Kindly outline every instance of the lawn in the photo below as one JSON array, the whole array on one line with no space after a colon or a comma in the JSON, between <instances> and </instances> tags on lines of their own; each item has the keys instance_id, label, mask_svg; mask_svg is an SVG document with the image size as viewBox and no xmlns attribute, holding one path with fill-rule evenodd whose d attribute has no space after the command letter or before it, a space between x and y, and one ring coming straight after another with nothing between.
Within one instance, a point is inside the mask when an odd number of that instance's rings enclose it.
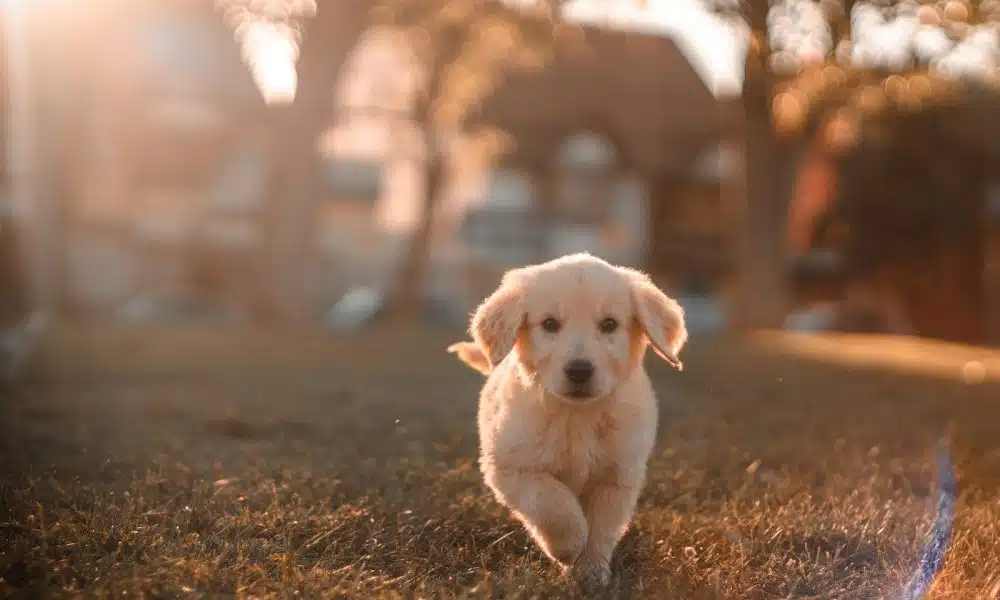
<instances>
[{"instance_id":1,"label":"lawn","mask_svg":"<svg viewBox=\"0 0 1000 600\"><path fill-rule=\"evenodd\" d=\"M443 351L457 334L381 329L347 336L202 329L125 329L61 324L52 331L24 384L3 398L0 596L150 597L572 598L572 590L483 486L476 465L475 409L480 376ZM686 371L675 374L648 357L662 406L659 439L634 525L616 555L619 597L678 599L874 598L897 591L915 564L934 510L934 444L946 432L952 436L960 491L953 546L931 598L1000 599L1000 353L917 341L870 338L809 338L771 334L738 339L696 338L685 352Z\"/></svg>"}]
</instances>

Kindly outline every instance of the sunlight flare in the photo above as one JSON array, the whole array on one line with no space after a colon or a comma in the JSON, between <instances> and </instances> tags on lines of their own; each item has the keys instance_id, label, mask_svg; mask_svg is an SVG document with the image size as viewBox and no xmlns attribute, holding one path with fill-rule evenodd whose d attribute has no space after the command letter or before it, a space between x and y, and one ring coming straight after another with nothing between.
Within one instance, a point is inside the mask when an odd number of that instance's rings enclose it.
<instances>
[{"instance_id":1,"label":"sunlight flare","mask_svg":"<svg viewBox=\"0 0 1000 600\"><path fill-rule=\"evenodd\" d=\"M297 88L296 64L298 49L292 33L288 28L269 23L253 23L247 27L243 37L244 55L250 67L254 80L267 103L290 102L294 100Z\"/></svg>"}]
</instances>

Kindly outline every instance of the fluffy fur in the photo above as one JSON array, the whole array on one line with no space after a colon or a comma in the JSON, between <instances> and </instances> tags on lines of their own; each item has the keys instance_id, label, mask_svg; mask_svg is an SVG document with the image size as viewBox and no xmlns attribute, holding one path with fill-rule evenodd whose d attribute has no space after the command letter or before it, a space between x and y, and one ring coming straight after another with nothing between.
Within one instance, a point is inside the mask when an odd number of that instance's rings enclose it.
<instances>
[{"instance_id":1,"label":"fluffy fur","mask_svg":"<svg viewBox=\"0 0 1000 600\"><path fill-rule=\"evenodd\" d=\"M457 355L460 360L468 366L484 375L488 375L490 368L489 361L479 346L472 342L464 341L451 344L446 351Z\"/></svg>"},{"instance_id":2,"label":"fluffy fur","mask_svg":"<svg viewBox=\"0 0 1000 600\"><path fill-rule=\"evenodd\" d=\"M481 304L471 320L470 332L480 352L472 351L467 341L450 347L465 362L488 376L479 399L480 471L499 501L512 510L546 554L569 570L587 587L604 587L610 582L612 553L628 527L645 480L646 464L655 440L658 413L654 391L641 364L648 344L665 360L680 370L678 355L687 338L682 308L638 271L612 265L586 254L573 254L542 264L508 271L497 290Z\"/></svg>"}]
</instances>

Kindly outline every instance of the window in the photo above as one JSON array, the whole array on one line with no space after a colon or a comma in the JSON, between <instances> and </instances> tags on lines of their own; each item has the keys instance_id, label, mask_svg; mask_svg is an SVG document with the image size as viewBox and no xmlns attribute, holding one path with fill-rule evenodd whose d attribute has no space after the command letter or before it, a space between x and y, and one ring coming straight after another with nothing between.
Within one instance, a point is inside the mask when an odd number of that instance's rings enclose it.
<instances>
[{"instance_id":1,"label":"window","mask_svg":"<svg viewBox=\"0 0 1000 600\"><path fill-rule=\"evenodd\" d=\"M375 162L348 159L334 158L323 162L323 181L338 199L373 204L378 201L382 194L383 165Z\"/></svg>"},{"instance_id":2,"label":"window","mask_svg":"<svg viewBox=\"0 0 1000 600\"><path fill-rule=\"evenodd\" d=\"M607 137L591 132L581 132L566 139L558 148L554 157L553 222L548 235L548 254L551 258L566 253L587 250L614 262L636 265L643 260L645 252L645 228L648 190L642 177L626 169L617 148Z\"/></svg>"},{"instance_id":3,"label":"window","mask_svg":"<svg viewBox=\"0 0 1000 600\"><path fill-rule=\"evenodd\" d=\"M554 188L554 214L561 221L595 224L605 220L612 189L617 180L619 162L615 146L602 136L587 132L571 136L558 149L555 157Z\"/></svg>"},{"instance_id":4,"label":"window","mask_svg":"<svg viewBox=\"0 0 1000 600\"><path fill-rule=\"evenodd\" d=\"M496 168L490 174L483 203L470 207L462 223L460 234L462 238L484 262L509 265L520 264L532 261L542 235L544 224L537 220L535 183L529 174L515 168Z\"/></svg>"}]
</instances>

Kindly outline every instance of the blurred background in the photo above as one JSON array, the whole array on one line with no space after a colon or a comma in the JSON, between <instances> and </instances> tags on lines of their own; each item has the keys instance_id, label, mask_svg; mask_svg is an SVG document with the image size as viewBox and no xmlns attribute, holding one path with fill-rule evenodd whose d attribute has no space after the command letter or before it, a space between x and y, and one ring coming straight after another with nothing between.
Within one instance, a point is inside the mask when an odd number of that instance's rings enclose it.
<instances>
[{"instance_id":1,"label":"blurred background","mask_svg":"<svg viewBox=\"0 0 1000 600\"><path fill-rule=\"evenodd\" d=\"M1000 340L998 287L1000 119L997 73L999 4L992 1L751 1L740 6L690 0L385 0L132 0L5 0L3 11L5 161L2 212L4 324L14 328L36 309L61 318L126 322L278 324L322 328L360 328L381 320L460 327L505 269L581 250L648 271L687 308L693 329L772 328L890 332L977 343Z\"/></svg>"}]
</instances>

